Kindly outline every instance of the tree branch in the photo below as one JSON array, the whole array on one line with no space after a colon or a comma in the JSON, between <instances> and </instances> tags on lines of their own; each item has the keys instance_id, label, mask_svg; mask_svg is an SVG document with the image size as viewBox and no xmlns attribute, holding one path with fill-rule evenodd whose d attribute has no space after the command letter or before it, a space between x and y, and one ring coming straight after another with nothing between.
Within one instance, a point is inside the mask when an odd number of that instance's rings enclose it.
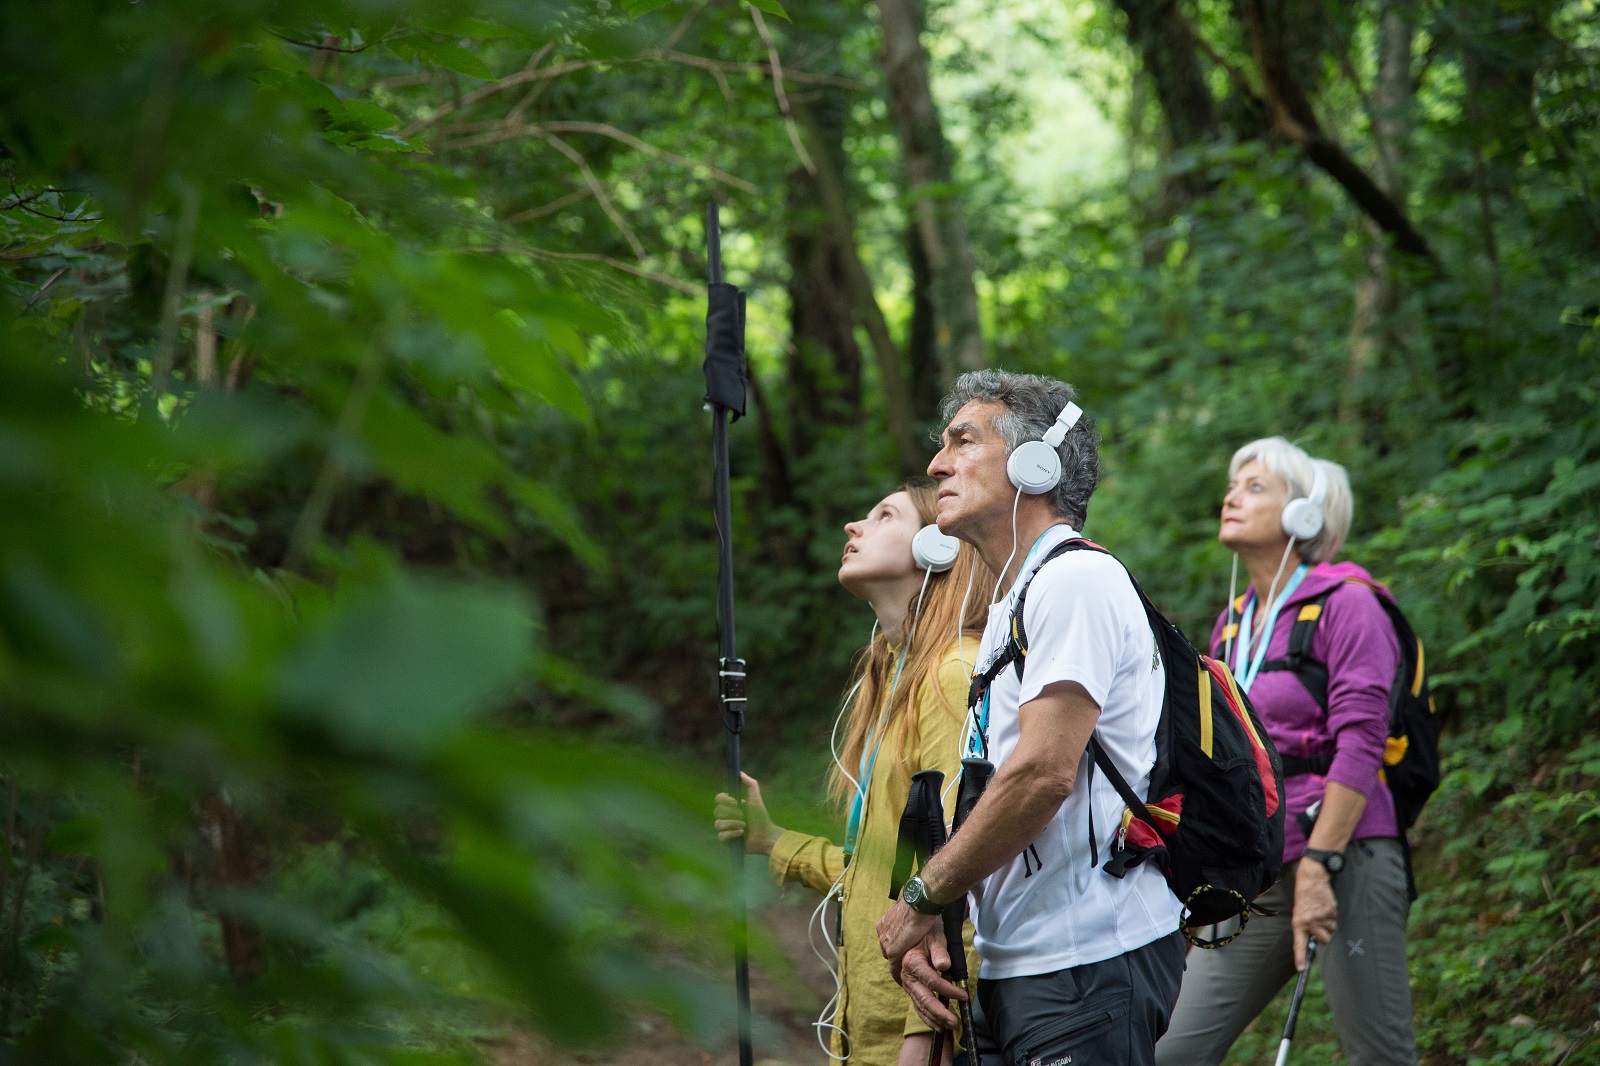
<instances>
[{"instance_id":1,"label":"tree branch","mask_svg":"<svg viewBox=\"0 0 1600 1066\"><path fill-rule=\"evenodd\" d=\"M589 166L584 156L560 137L547 131L540 131L539 135L564 155L576 165L602 209L621 232L640 261L646 258L645 249L634 232L614 206L600 181Z\"/></svg>"},{"instance_id":2,"label":"tree branch","mask_svg":"<svg viewBox=\"0 0 1600 1066\"><path fill-rule=\"evenodd\" d=\"M502 225L513 226L549 215L592 195L592 191L586 186L546 204L518 212L502 220Z\"/></svg>"},{"instance_id":3,"label":"tree branch","mask_svg":"<svg viewBox=\"0 0 1600 1066\"><path fill-rule=\"evenodd\" d=\"M778 48L758 7L751 5L749 10L756 28L763 41L767 46L776 100L783 116L786 130L796 154L807 173L816 175L817 167L804 146L800 133L792 115L789 101L784 88L784 77Z\"/></svg>"},{"instance_id":4,"label":"tree branch","mask_svg":"<svg viewBox=\"0 0 1600 1066\"><path fill-rule=\"evenodd\" d=\"M462 96L458 102L442 104L431 116L417 120L401 130L397 136L408 138L434 124L447 115L463 108L470 106L499 93L523 84L550 79L597 65L597 61L571 61L544 68L526 69L489 83Z\"/></svg>"},{"instance_id":5,"label":"tree branch","mask_svg":"<svg viewBox=\"0 0 1600 1066\"><path fill-rule=\"evenodd\" d=\"M1306 94L1294 78L1279 35L1271 33L1262 0L1245 0L1242 7L1257 69L1261 77L1267 112L1277 133L1302 149L1307 158L1337 182L1364 213L1393 239L1397 250L1438 266L1437 259L1425 238L1414 226L1401 204L1387 194L1338 142L1325 133Z\"/></svg>"},{"instance_id":6,"label":"tree branch","mask_svg":"<svg viewBox=\"0 0 1600 1066\"><path fill-rule=\"evenodd\" d=\"M529 246L521 246L519 250L535 257L559 261L584 261L601 263L637 277L663 284L690 295L703 295L704 287L666 274L653 271L611 257L596 253L561 252Z\"/></svg>"},{"instance_id":7,"label":"tree branch","mask_svg":"<svg viewBox=\"0 0 1600 1066\"><path fill-rule=\"evenodd\" d=\"M584 121L551 121L542 123L512 124L497 122L490 124L485 132L441 145L435 150L441 152L469 149L523 136L545 137L552 133L592 133L616 140L657 160L695 171L703 171L716 180L753 195L757 190L752 183L707 164L664 150L610 124ZM470 124L451 129L471 129Z\"/></svg>"},{"instance_id":8,"label":"tree branch","mask_svg":"<svg viewBox=\"0 0 1600 1066\"><path fill-rule=\"evenodd\" d=\"M366 51L378 42L369 42L359 47L351 48L342 47L329 43L322 43L302 41L274 31L269 31L277 38L293 45L321 52L333 52L343 54L358 54ZM335 36L328 40L338 40Z\"/></svg>"},{"instance_id":9,"label":"tree branch","mask_svg":"<svg viewBox=\"0 0 1600 1066\"><path fill-rule=\"evenodd\" d=\"M718 60L670 50L654 50L641 54L641 59L655 59L699 68L715 74L734 73L756 73L770 77L772 73L769 65ZM786 80L793 83L824 85L856 90L864 88L863 83L857 80L836 75L816 74L786 68L783 73Z\"/></svg>"},{"instance_id":10,"label":"tree branch","mask_svg":"<svg viewBox=\"0 0 1600 1066\"><path fill-rule=\"evenodd\" d=\"M512 108L505 116L505 121L518 121L549 84L549 79L536 82ZM531 57L525 68L531 70L537 68L554 48L554 43L548 43Z\"/></svg>"}]
</instances>

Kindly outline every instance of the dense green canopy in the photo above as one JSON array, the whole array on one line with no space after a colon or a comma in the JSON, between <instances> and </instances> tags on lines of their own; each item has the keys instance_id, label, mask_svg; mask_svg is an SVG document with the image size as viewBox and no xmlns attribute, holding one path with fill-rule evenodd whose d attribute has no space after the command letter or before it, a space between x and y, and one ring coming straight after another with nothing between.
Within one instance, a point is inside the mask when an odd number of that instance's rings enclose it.
<instances>
[{"instance_id":1,"label":"dense green canopy","mask_svg":"<svg viewBox=\"0 0 1600 1066\"><path fill-rule=\"evenodd\" d=\"M1088 524L1194 638L1207 635L1228 578L1214 523L1229 454L1249 438L1281 433L1350 469L1358 505L1348 553L1393 586L1426 641L1446 731L1446 783L1424 816L1412 949L1419 1038L1426 1062L1600 1062L1600 979L1590 958L1600 909L1600 559L1600 25L1594 0L1010 0L627 1L303 0L0 0L0 781L0 1060L34 1062L410 1062L471 1060L480 1034L510 1019L561 1037L592 1037L641 1006L721 1040L732 1001L721 975L725 860L704 823L718 732L708 418L700 411L705 202L722 201L729 278L748 289L753 409L733 430L741 646L753 665L749 759L800 799L818 792L829 722L870 618L834 582L840 526L928 461L940 394L959 371L986 364L1069 379L1104 434L1106 470ZM1306 1061L1332 1053L1325 1011L1301 1026ZM1251 1062L1268 1038L1250 1033L1234 1057Z\"/></svg>"}]
</instances>

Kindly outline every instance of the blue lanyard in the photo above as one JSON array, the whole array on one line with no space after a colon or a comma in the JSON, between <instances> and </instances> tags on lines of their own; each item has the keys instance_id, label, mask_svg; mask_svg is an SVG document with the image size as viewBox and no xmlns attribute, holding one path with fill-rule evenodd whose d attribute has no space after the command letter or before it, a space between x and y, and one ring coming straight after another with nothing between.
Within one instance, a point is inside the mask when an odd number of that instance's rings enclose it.
<instances>
[{"instance_id":1,"label":"blue lanyard","mask_svg":"<svg viewBox=\"0 0 1600 1066\"><path fill-rule=\"evenodd\" d=\"M1245 693L1249 692L1264 663L1279 613L1308 571L1307 565L1301 564L1294 572L1282 592L1270 607L1262 632L1260 643L1253 658L1250 654L1250 637L1257 597L1252 596L1247 603L1241 620L1233 671L1240 687Z\"/></svg>"},{"instance_id":2,"label":"blue lanyard","mask_svg":"<svg viewBox=\"0 0 1600 1066\"><path fill-rule=\"evenodd\" d=\"M967 739L967 755L977 755L982 753L982 738L986 735L990 714L990 689L985 689L981 701L977 717L976 729ZM1049 527L1038 536L1025 557L1022 567L1018 570L1018 577L1013 589L1024 579L1035 556L1041 547L1045 538L1063 522ZM1002 604L1011 598L1012 593L1008 592Z\"/></svg>"},{"instance_id":3,"label":"blue lanyard","mask_svg":"<svg viewBox=\"0 0 1600 1066\"><path fill-rule=\"evenodd\" d=\"M852 798L844 848L847 856L853 854L861 825L865 795L874 770L877 756L888 724L885 717L893 698L909 647L909 643L901 650L892 679L883 714L868 737L858 769L858 786ZM884 728L879 732L879 724Z\"/></svg>"}]
</instances>

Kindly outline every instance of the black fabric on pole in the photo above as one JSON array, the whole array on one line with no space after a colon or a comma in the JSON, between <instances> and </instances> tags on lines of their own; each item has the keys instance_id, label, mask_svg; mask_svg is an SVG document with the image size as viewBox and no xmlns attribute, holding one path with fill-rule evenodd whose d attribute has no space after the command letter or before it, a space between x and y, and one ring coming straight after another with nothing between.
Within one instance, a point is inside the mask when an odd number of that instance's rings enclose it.
<instances>
[{"instance_id":1,"label":"black fabric on pole","mask_svg":"<svg viewBox=\"0 0 1600 1066\"><path fill-rule=\"evenodd\" d=\"M746 402L746 358L744 346L744 294L735 286L721 282L709 284L706 323L706 354L704 365L706 384L706 402L728 409L736 419L744 414Z\"/></svg>"}]
</instances>

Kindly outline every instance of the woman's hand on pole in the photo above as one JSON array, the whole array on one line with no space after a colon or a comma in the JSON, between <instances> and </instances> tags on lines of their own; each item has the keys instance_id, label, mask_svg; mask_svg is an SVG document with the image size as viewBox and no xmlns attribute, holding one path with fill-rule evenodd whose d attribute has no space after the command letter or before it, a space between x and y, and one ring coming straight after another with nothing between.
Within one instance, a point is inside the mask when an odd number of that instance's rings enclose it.
<instances>
[{"instance_id":1,"label":"woman's hand on pole","mask_svg":"<svg viewBox=\"0 0 1600 1066\"><path fill-rule=\"evenodd\" d=\"M1329 943L1337 928L1337 904L1332 887L1331 876L1322 864L1308 859L1301 859L1297 865L1292 924L1296 971L1304 970L1307 964L1306 947L1308 938L1314 938L1321 946Z\"/></svg>"},{"instance_id":2,"label":"woman's hand on pole","mask_svg":"<svg viewBox=\"0 0 1600 1066\"><path fill-rule=\"evenodd\" d=\"M742 803L726 793L716 795L714 810L714 826L722 842L744 838L747 853L769 855L784 830L774 824L767 811L761 796L759 782L748 774L740 773L747 792L747 799Z\"/></svg>"}]
</instances>

